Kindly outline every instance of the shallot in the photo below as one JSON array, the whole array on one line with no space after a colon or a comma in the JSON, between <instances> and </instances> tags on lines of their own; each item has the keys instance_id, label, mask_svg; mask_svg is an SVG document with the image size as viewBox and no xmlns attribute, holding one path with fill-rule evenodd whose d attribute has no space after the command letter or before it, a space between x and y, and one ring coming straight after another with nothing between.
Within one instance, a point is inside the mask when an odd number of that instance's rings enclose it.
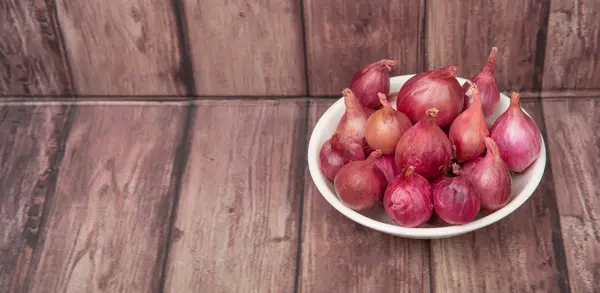
<instances>
[{"instance_id":1,"label":"shallot","mask_svg":"<svg viewBox=\"0 0 600 293\"><path fill-rule=\"evenodd\" d=\"M490 116L495 110L500 100L500 93L496 83L495 75L494 75L496 59L498 48L493 47L488 57L488 62L481 71L470 79L478 88L481 94L482 106L485 117ZM465 109L469 107L473 104L474 100L472 96L464 95L465 103L464 107ZM466 82L463 86L464 92L468 91L470 85Z\"/></svg>"},{"instance_id":2,"label":"shallot","mask_svg":"<svg viewBox=\"0 0 600 293\"><path fill-rule=\"evenodd\" d=\"M460 163L480 156L485 150L484 137L489 137L489 131L482 109L480 92L475 84L468 80L467 83L471 85L466 94L473 97L474 103L467 109L463 112L453 121L449 131L449 137L451 142L455 157Z\"/></svg>"},{"instance_id":3,"label":"shallot","mask_svg":"<svg viewBox=\"0 0 600 293\"><path fill-rule=\"evenodd\" d=\"M415 166L415 172L430 180L436 178L448 170L452 156L452 151L450 141L446 135L434 121L439 112L437 108L431 108L426 111L424 118L405 132L399 140L395 152L395 160L400 170L403 170L410 166Z\"/></svg>"},{"instance_id":4,"label":"shallot","mask_svg":"<svg viewBox=\"0 0 600 293\"><path fill-rule=\"evenodd\" d=\"M393 154L395 150L398 141L404 132L412 126L410 119L404 114L392 108L387 99L386 95L382 93L379 93L379 98L383 107L371 115L368 119L366 125L366 140L369 146L373 149L381 149L383 154Z\"/></svg>"},{"instance_id":5,"label":"shallot","mask_svg":"<svg viewBox=\"0 0 600 293\"><path fill-rule=\"evenodd\" d=\"M485 156L479 157L464 164L461 170L463 174L478 192L481 198L481 207L485 210L492 212L504 207L508 202L511 192L511 179L510 172L500 155L497 147L494 141L490 137L484 138L487 151Z\"/></svg>"},{"instance_id":6,"label":"shallot","mask_svg":"<svg viewBox=\"0 0 600 293\"><path fill-rule=\"evenodd\" d=\"M334 133L332 137L324 143L320 151L319 157L321 170L329 180L333 180L341 167L346 164L352 161L365 160L365 155L361 144L353 140L343 136L338 133Z\"/></svg>"},{"instance_id":7,"label":"shallot","mask_svg":"<svg viewBox=\"0 0 600 293\"><path fill-rule=\"evenodd\" d=\"M385 210L389 217L396 223L401 226L412 228L417 227L427 222L431 217L433 213L432 190L428 180L415 172L415 166L409 166L402 175L397 177L390 183L385 192L383 200Z\"/></svg>"},{"instance_id":8,"label":"shallot","mask_svg":"<svg viewBox=\"0 0 600 293\"><path fill-rule=\"evenodd\" d=\"M399 173L395 160L393 155L382 155L381 157L376 160L376 165L380 171L384 174L389 184Z\"/></svg>"},{"instance_id":9,"label":"shallot","mask_svg":"<svg viewBox=\"0 0 600 293\"><path fill-rule=\"evenodd\" d=\"M359 211L369 209L381 204L384 192L388 183L384 174L376 167L376 161L382 154L380 150L374 150L365 161L353 161L343 166L337 173L334 179L334 185L335 191L340 201L350 208Z\"/></svg>"},{"instance_id":10,"label":"shallot","mask_svg":"<svg viewBox=\"0 0 600 293\"><path fill-rule=\"evenodd\" d=\"M420 73L412 77L403 85L398 94L397 107L398 111L405 113L410 118L412 123L416 123L422 119L426 110L431 108L435 108L439 109L440 113L436 118L436 123L441 127L449 126L456 117L462 112L464 105L464 92L459 82L457 81L456 76L458 70L458 66L448 66L446 67Z\"/></svg>"},{"instance_id":11,"label":"shallot","mask_svg":"<svg viewBox=\"0 0 600 293\"><path fill-rule=\"evenodd\" d=\"M512 93L508 109L502 114L498 118L494 123L491 129L491 137L497 145L498 149L503 160L509 169L515 172L522 172L530 166L539 156L541 151L542 139L541 133L534 120L524 113L520 105L520 95L517 93Z\"/></svg>"},{"instance_id":12,"label":"shallot","mask_svg":"<svg viewBox=\"0 0 600 293\"><path fill-rule=\"evenodd\" d=\"M366 123L369 116L368 113L350 89L347 88L343 90L345 108L345 112L342 117L335 130L342 135L350 138L360 143L364 146L366 129Z\"/></svg>"},{"instance_id":13,"label":"shallot","mask_svg":"<svg viewBox=\"0 0 600 293\"><path fill-rule=\"evenodd\" d=\"M480 196L478 192L462 173L457 163L452 165L455 177L443 176L432 182L433 196L433 203L435 212L444 222L456 225L465 224L472 221L476 217L480 210L481 203Z\"/></svg>"},{"instance_id":14,"label":"shallot","mask_svg":"<svg viewBox=\"0 0 600 293\"><path fill-rule=\"evenodd\" d=\"M390 60L384 59L368 65L353 74L349 88L356 94L362 104L371 108L378 108L381 104L378 94L380 92L387 94L390 89L390 72L397 64L397 60Z\"/></svg>"}]
</instances>

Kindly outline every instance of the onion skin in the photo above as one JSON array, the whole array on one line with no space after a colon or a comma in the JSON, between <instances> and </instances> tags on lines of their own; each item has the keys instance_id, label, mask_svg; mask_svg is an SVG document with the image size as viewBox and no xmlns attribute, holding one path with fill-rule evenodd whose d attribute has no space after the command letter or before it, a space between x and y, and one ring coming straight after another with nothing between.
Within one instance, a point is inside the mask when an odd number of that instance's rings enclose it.
<instances>
[{"instance_id":1,"label":"onion skin","mask_svg":"<svg viewBox=\"0 0 600 293\"><path fill-rule=\"evenodd\" d=\"M497 53L498 49L493 47L488 57L488 62L482 70L482 71L477 74L470 79L478 88L481 94L482 106L485 117L491 116L495 110L500 100L500 93L496 81L494 73ZM464 94L464 108L467 109L474 103L474 98ZM466 83L462 85L465 92L469 89L470 85Z\"/></svg>"},{"instance_id":2,"label":"onion skin","mask_svg":"<svg viewBox=\"0 0 600 293\"><path fill-rule=\"evenodd\" d=\"M376 165L378 168L384 175L389 183L390 182L399 174L399 170L398 169L393 155L384 155L382 156L376 160Z\"/></svg>"},{"instance_id":3,"label":"onion skin","mask_svg":"<svg viewBox=\"0 0 600 293\"><path fill-rule=\"evenodd\" d=\"M394 154L398 141L404 132L413 126L410 119L404 114L393 109L384 93L379 93L379 98L383 107L371 115L368 119L366 125L366 140L369 146L373 149L381 149L383 154Z\"/></svg>"},{"instance_id":4,"label":"onion skin","mask_svg":"<svg viewBox=\"0 0 600 293\"><path fill-rule=\"evenodd\" d=\"M384 174L375 165L376 159L382 155L380 150L375 150L365 161L354 161L345 165L339 170L334 179L334 187L337 195L341 202L353 210L360 211L369 209L381 204L386 187L388 183Z\"/></svg>"},{"instance_id":5,"label":"onion skin","mask_svg":"<svg viewBox=\"0 0 600 293\"><path fill-rule=\"evenodd\" d=\"M369 116L368 113L350 89L347 88L343 90L344 100L346 110L336 128L336 132L340 133L343 136L348 137L360 143L364 148L366 128L366 123Z\"/></svg>"},{"instance_id":6,"label":"onion skin","mask_svg":"<svg viewBox=\"0 0 600 293\"><path fill-rule=\"evenodd\" d=\"M476 85L467 79L467 81L471 86L466 94L474 97L474 103L457 117L452 124L449 131L449 136L455 158L460 162L471 160L481 155L485 150L484 138L489 136L489 130L482 110L481 97Z\"/></svg>"},{"instance_id":7,"label":"onion skin","mask_svg":"<svg viewBox=\"0 0 600 293\"><path fill-rule=\"evenodd\" d=\"M354 73L349 87L355 94L363 105L372 108L377 108L382 106L377 93L382 92L388 95L390 88L390 72L397 64L397 60L390 60L385 59L369 64L355 73Z\"/></svg>"},{"instance_id":8,"label":"onion skin","mask_svg":"<svg viewBox=\"0 0 600 293\"><path fill-rule=\"evenodd\" d=\"M458 70L458 66L448 66L446 67L420 73L412 77L403 85L398 94L397 109L408 116L413 124L423 119L425 111L431 108L435 108L439 109L440 113L436 118L436 123L441 127L449 126L452 122L462 111L464 107L464 92L460 84L456 79L456 74Z\"/></svg>"},{"instance_id":9,"label":"onion skin","mask_svg":"<svg viewBox=\"0 0 600 293\"><path fill-rule=\"evenodd\" d=\"M497 145L501 156L503 160L511 171L520 173L527 169L539 156L541 151L542 138L541 133L534 120L524 113L520 105L520 95L517 93L512 93L509 107L504 113L500 115L491 128L491 137Z\"/></svg>"},{"instance_id":10,"label":"onion skin","mask_svg":"<svg viewBox=\"0 0 600 293\"><path fill-rule=\"evenodd\" d=\"M390 183L385 192L383 201L385 211L392 220L400 226L412 228L417 227L427 222L431 217L433 213L432 190L428 180L413 171L416 169L412 166L409 166L402 176L398 176Z\"/></svg>"},{"instance_id":11,"label":"onion skin","mask_svg":"<svg viewBox=\"0 0 600 293\"><path fill-rule=\"evenodd\" d=\"M343 136L338 133L334 133L332 137L323 144L319 154L320 167L322 171L328 179L333 181L337 173L342 166L352 161L364 160L365 156L361 144L353 140Z\"/></svg>"},{"instance_id":12,"label":"onion skin","mask_svg":"<svg viewBox=\"0 0 600 293\"><path fill-rule=\"evenodd\" d=\"M449 177L445 176L439 178L432 183L433 195L433 203L435 212L444 222L455 225L462 225L470 222L476 217L480 210L481 204L480 195L465 176L463 176L457 164L453 164L453 168L457 177Z\"/></svg>"},{"instance_id":13,"label":"onion skin","mask_svg":"<svg viewBox=\"0 0 600 293\"><path fill-rule=\"evenodd\" d=\"M395 153L395 159L399 169L403 170L411 166L415 166L415 172L430 180L434 179L438 177L449 169L452 156L452 150L450 142L446 135L435 122L435 118L438 113L437 108L427 109L427 115L420 121L404 133L398 142Z\"/></svg>"},{"instance_id":14,"label":"onion skin","mask_svg":"<svg viewBox=\"0 0 600 293\"><path fill-rule=\"evenodd\" d=\"M503 207L508 203L511 193L511 176L508 168L502 159L495 143L491 138L486 137L485 142L487 151L485 156L479 157L464 164L462 168L463 175L479 193L481 200L481 208L489 212L493 212Z\"/></svg>"}]
</instances>

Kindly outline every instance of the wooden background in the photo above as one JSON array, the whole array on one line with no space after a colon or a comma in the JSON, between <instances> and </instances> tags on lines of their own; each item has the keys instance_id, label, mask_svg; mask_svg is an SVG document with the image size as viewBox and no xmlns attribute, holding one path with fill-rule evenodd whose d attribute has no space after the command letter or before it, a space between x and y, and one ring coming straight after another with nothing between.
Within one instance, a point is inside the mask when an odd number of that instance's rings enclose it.
<instances>
[{"instance_id":1,"label":"wooden background","mask_svg":"<svg viewBox=\"0 0 600 293\"><path fill-rule=\"evenodd\" d=\"M491 47L499 47L497 78L502 91L521 91L535 96L543 89L546 96L584 93L600 89L600 19L593 14L600 9L600 0L525 0L521 1L429 0L328 0L268 0L258 1L236 0L88 0L2 0L0 6L0 93L3 97L62 96L135 96L180 97L186 96L303 97L340 96L341 89L348 83L352 73L365 64L384 58L398 59L399 64L392 74L407 74L454 64L459 66L459 76L469 77L480 70Z\"/></svg>"}]
</instances>

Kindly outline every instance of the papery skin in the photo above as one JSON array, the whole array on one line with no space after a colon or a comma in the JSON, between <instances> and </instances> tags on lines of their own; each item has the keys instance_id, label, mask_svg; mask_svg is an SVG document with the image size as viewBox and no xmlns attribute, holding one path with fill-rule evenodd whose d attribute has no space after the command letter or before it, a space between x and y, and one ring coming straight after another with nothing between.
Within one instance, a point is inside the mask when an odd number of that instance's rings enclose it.
<instances>
[{"instance_id":1,"label":"papery skin","mask_svg":"<svg viewBox=\"0 0 600 293\"><path fill-rule=\"evenodd\" d=\"M466 94L474 97L474 103L457 117L452 124L449 131L449 137L452 147L454 156L460 163L480 156L485 150L484 138L489 136L489 131L482 109L481 98L478 89L471 81L466 80L471 86Z\"/></svg>"},{"instance_id":2,"label":"papery skin","mask_svg":"<svg viewBox=\"0 0 600 293\"><path fill-rule=\"evenodd\" d=\"M541 152L542 138L541 133L534 120L524 113L520 105L520 95L514 92L511 96L511 100L509 108L502 114L498 118L494 123L490 132L490 136L496 144L503 160L511 171L520 173L526 170L539 156Z\"/></svg>"},{"instance_id":3,"label":"papery skin","mask_svg":"<svg viewBox=\"0 0 600 293\"><path fill-rule=\"evenodd\" d=\"M349 88L354 92L362 104L371 108L377 108L382 105L377 94L380 92L388 94L390 90L390 72L397 64L397 60L390 60L384 59L368 65L353 74Z\"/></svg>"},{"instance_id":4,"label":"papery skin","mask_svg":"<svg viewBox=\"0 0 600 293\"><path fill-rule=\"evenodd\" d=\"M399 174L399 170L398 169L393 155L382 155L381 157L376 160L376 165L378 168L384 175L389 183L390 182Z\"/></svg>"},{"instance_id":5,"label":"papery skin","mask_svg":"<svg viewBox=\"0 0 600 293\"><path fill-rule=\"evenodd\" d=\"M384 174L376 167L375 163L376 159L382 155L380 150L375 150L365 161L353 161L343 166L337 173L334 179L334 185L335 191L340 201L353 210L360 211L369 209L381 204L386 187L388 183Z\"/></svg>"},{"instance_id":6,"label":"papery skin","mask_svg":"<svg viewBox=\"0 0 600 293\"><path fill-rule=\"evenodd\" d=\"M455 225L462 225L470 222L476 217L480 210L481 204L480 196L477 191L466 178L459 173L459 176L453 177L443 176L431 183L433 191L433 203L435 212L444 222Z\"/></svg>"},{"instance_id":7,"label":"papery skin","mask_svg":"<svg viewBox=\"0 0 600 293\"><path fill-rule=\"evenodd\" d=\"M464 92L460 84L456 79L458 67L453 65L438 69L420 73L412 77L403 85L398 94L397 105L397 109L408 116L414 125L423 118L426 110L432 108L436 108L440 110L440 114L436 117L436 123L442 128L450 125L455 118L461 113L464 107Z\"/></svg>"},{"instance_id":8,"label":"papery skin","mask_svg":"<svg viewBox=\"0 0 600 293\"><path fill-rule=\"evenodd\" d=\"M320 167L328 180L333 180L341 167L349 162L354 161L365 160L365 156L361 144L338 133L334 133L331 138L324 143L319 154Z\"/></svg>"},{"instance_id":9,"label":"papery skin","mask_svg":"<svg viewBox=\"0 0 600 293\"><path fill-rule=\"evenodd\" d=\"M393 154L395 150L398 141L404 132L413 126L409 118L404 114L392 108L386 97L383 93L379 93L379 97L382 104L382 108L378 110L368 118L366 126L366 140L369 146L373 149L381 149L383 154Z\"/></svg>"},{"instance_id":10,"label":"papery skin","mask_svg":"<svg viewBox=\"0 0 600 293\"><path fill-rule=\"evenodd\" d=\"M500 100L500 93L496 83L495 72L496 57L498 51L497 47L493 47L488 57L488 62L481 71L469 79L478 87L481 94L483 112L486 117L490 116L495 110ZM465 102L464 107L466 109L474 103L473 97L470 97L465 94L464 98ZM466 83L462 85L465 92L469 89L470 85Z\"/></svg>"},{"instance_id":11,"label":"papery skin","mask_svg":"<svg viewBox=\"0 0 600 293\"><path fill-rule=\"evenodd\" d=\"M362 145L365 143L366 123L369 115L363 106L350 89L347 88L343 90L344 102L346 110L336 128L336 132L337 132L346 137L348 137L358 142Z\"/></svg>"},{"instance_id":12,"label":"papery skin","mask_svg":"<svg viewBox=\"0 0 600 293\"><path fill-rule=\"evenodd\" d=\"M433 213L432 190L428 180L414 172L414 167L409 166L403 175L397 177L390 183L385 192L383 202L385 211L394 222L401 226L411 228L417 227L427 222L431 217Z\"/></svg>"}]
</instances>

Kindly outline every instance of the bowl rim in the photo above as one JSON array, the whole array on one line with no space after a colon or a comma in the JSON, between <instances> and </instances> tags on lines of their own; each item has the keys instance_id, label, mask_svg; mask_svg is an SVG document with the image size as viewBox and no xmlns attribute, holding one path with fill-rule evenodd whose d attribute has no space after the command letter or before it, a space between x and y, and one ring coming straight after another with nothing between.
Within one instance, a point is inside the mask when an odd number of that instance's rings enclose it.
<instances>
[{"instance_id":1,"label":"bowl rim","mask_svg":"<svg viewBox=\"0 0 600 293\"><path fill-rule=\"evenodd\" d=\"M545 172L546 164L546 148L543 135L540 154L536 160L529 168L541 169L541 172L534 172L521 192L514 197L506 206L494 212L466 224L441 227L425 228L408 228L393 224L386 223L375 220L364 215L345 206L327 186L327 180L319 168L318 155L321 145L318 145L316 134L323 132L326 124L332 117L335 113L334 109L343 106L343 97L341 97L335 103L331 105L319 119L312 131L307 151L309 172L314 184L327 202L346 217L353 221L371 229L388 234L410 238L427 239L432 239L456 236L474 231L490 225L506 217L517 209L531 197L539 185ZM391 77L391 82L397 80L410 78L416 74L409 74ZM456 77L462 84L467 79ZM500 93L502 97L509 98L505 95ZM523 110L526 114L530 116L524 109Z\"/></svg>"}]
</instances>

